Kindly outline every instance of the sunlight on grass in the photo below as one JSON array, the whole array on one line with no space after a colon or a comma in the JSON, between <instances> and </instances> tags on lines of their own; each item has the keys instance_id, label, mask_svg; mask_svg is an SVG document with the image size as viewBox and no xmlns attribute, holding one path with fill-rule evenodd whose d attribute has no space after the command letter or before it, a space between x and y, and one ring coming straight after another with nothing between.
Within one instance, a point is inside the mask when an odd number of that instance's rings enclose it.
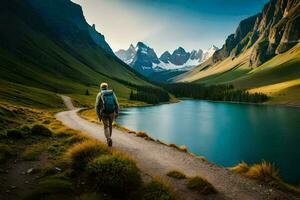
<instances>
[{"instance_id":1,"label":"sunlight on grass","mask_svg":"<svg viewBox=\"0 0 300 200\"><path fill-rule=\"evenodd\" d=\"M186 177L186 175L182 172L178 170L171 170L173 171L169 171L167 174L167 176L177 179L185 179Z\"/></svg>"},{"instance_id":2,"label":"sunlight on grass","mask_svg":"<svg viewBox=\"0 0 300 200\"><path fill-rule=\"evenodd\" d=\"M211 183L210 183L205 179L201 177L197 176L189 179L187 183L187 187L192 190L194 190L200 193L201 194L205 195L212 194L217 192L216 190Z\"/></svg>"}]
</instances>

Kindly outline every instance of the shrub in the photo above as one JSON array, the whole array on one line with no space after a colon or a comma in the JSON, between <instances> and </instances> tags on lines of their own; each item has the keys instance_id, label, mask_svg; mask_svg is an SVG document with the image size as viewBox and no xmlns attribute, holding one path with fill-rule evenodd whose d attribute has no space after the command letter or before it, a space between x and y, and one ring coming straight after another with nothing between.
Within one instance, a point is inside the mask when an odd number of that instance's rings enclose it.
<instances>
[{"instance_id":1,"label":"shrub","mask_svg":"<svg viewBox=\"0 0 300 200\"><path fill-rule=\"evenodd\" d=\"M249 168L248 164L243 161L243 162L240 163L236 166L229 168L230 170L238 173L246 173L249 169Z\"/></svg>"},{"instance_id":2,"label":"shrub","mask_svg":"<svg viewBox=\"0 0 300 200\"><path fill-rule=\"evenodd\" d=\"M186 177L186 175L181 172L176 170L173 170L169 172L168 171L167 176L177 179L185 179Z\"/></svg>"},{"instance_id":3,"label":"shrub","mask_svg":"<svg viewBox=\"0 0 300 200\"><path fill-rule=\"evenodd\" d=\"M129 195L136 190L140 189L141 182L141 178L139 170L134 162L125 157L108 155L104 155L95 159L89 163L87 169L90 176L95 182L96 187L100 190L114 194L117 190L119 195Z\"/></svg>"},{"instance_id":4,"label":"shrub","mask_svg":"<svg viewBox=\"0 0 300 200\"><path fill-rule=\"evenodd\" d=\"M248 177L256 179L269 183L273 181L281 180L280 179L278 173L278 171L273 164L271 164L265 161L261 162L263 163L252 165L246 173L245 175Z\"/></svg>"},{"instance_id":5,"label":"shrub","mask_svg":"<svg viewBox=\"0 0 300 200\"><path fill-rule=\"evenodd\" d=\"M188 180L187 187L192 190L194 190L200 193L201 194L206 195L214 193L216 193L216 189L213 187L211 183L210 183L205 179L201 177L197 176L192 178L191 178Z\"/></svg>"},{"instance_id":6,"label":"shrub","mask_svg":"<svg viewBox=\"0 0 300 200\"><path fill-rule=\"evenodd\" d=\"M0 144L0 163L5 163L13 153L12 149L7 145L5 144Z\"/></svg>"},{"instance_id":7,"label":"shrub","mask_svg":"<svg viewBox=\"0 0 300 200\"><path fill-rule=\"evenodd\" d=\"M49 129L42 125L34 125L31 130L32 135L36 135L47 136L51 136L52 134L52 133Z\"/></svg>"},{"instance_id":8,"label":"shrub","mask_svg":"<svg viewBox=\"0 0 300 200\"><path fill-rule=\"evenodd\" d=\"M98 156L105 154L108 152L107 148L104 144L94 140L88 140L74 145L66 152L66 156L67 158L71 163L71 164L74 169L83 170L86 166L89 161L91 161Z\"/></svg>"},{"instance_id":9,"label":"shrub","mask_svg":"<svg viewBox=\"0 0 300 200\"><path fill-rule=\"evenodd\" d=\"M25 199L31 200L50 199L74 199L74 190L71 182L65 180L54 178L50 178L40 181L32 193L28 195Z\"/></svg>"},{"instance_id":10,"label":"shrub","mask_svg":"<svg viewBox=\"0 0 300 200\"><path fill-rule=\"evenodd\" d=\"M6 133L7 137L13 139L20 139L24 138L24 136L22 131L17 129L11 129L13 130L8 130Z\"/></svg>"},{"instance_id":11,"label":"shrub","mask_svg":"<svg viewBox=\"0 0 300 200\"><path fill-rule=\"evenodd\" d=\"M142 193L142 200L173 200L177 199L175 196L174 192L164 183L160 181L156 180L153 181L144 186Z\"/></svg>"}]
</instances>

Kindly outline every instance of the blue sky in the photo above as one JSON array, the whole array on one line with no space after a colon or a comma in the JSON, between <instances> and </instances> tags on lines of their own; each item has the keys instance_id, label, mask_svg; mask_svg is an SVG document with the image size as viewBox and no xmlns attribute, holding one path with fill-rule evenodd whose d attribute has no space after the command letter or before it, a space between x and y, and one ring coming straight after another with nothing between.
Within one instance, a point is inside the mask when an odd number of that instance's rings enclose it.
<instances>
[{"instance_id":1,"label":"blue sky","mask_svg":"<svg viewBox=\"0 0 300 200\"><path fill-rule=\"evenodd\" d=\"M213 45L221 47L229 34L234 32L239 22L243 19L260 12L267 0L71 0L79 4L83 7L84 14L87 20L91 24L96 24L96 29L100 32L105 35L106 40L115 51L122 48L126 50L131 43L135 44L139 41L144 42L153 48L159 55L166 50L173 51L176 47L183 46L186 50L199 49L206 49Z\"/></svg>"}]
</instances>

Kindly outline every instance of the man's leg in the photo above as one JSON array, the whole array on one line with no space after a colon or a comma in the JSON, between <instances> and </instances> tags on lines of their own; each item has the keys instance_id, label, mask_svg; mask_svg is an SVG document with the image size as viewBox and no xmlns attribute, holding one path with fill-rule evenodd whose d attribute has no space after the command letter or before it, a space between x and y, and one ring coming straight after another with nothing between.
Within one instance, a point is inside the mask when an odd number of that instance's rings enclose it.
<instances>
[{"instance_id":1,"label":"man's leg","mask_svg":"<svg viewBox=\"0 0 300 200\"><path fill-rule=\"evenodd\" d=\"M109 126L110 136L112 136L112 124L114 120L114 113L113 113L109 115Z\"/></svg>"},{"instance_id":2,"label":"man's leg","mask_svg":"<svg viewBox=\"0 0 300 200\"><path fill-rule=\"evenodd\" d=\"M102 120L104 125L104 133L107 140L108 145L109 145L111 140L110 127L110 118L107 116L103 116Z\"/></svg>"}]
</instances>

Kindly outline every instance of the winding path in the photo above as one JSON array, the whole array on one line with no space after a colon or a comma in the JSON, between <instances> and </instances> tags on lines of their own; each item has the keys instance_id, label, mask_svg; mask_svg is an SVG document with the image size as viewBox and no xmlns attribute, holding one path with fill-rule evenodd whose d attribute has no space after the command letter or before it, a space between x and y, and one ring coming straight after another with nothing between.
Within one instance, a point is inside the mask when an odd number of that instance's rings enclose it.
<instances>
[{"instance_id":1,"label":"winding path","mask_svg":"<svg viewBox=\"0 0 300 200\"><path fill-rule=\"evenodd\" d=\"M136 161L143 174L152 177L160 176L167 180L175 189L176 193L184 199L190 200L207 199L229 199L246 200L285 199L298 199L293 196L264 185L262 185L255 181L244 177L230 171L224 168L208 162L200 160L195 157L167 146L158 143L153 141L149 141L131 134L125 133L119 130L115 129L113 131L113 147L128 154ZM92 123L78 116L77 112L81 110L74 107L70 98L66 96L62 96L64 102L69 110L62 112L56 114L56 118L71 128L86 132L91 136L105 142L103 127L94 123ZM215 186L218 191L218 194L203 196L187 189L185 180L175 180L166 176L166 173L175 169L180 170L188 176L194 176L198 175L204 177Z\"/></svg>"}]
</instances>

